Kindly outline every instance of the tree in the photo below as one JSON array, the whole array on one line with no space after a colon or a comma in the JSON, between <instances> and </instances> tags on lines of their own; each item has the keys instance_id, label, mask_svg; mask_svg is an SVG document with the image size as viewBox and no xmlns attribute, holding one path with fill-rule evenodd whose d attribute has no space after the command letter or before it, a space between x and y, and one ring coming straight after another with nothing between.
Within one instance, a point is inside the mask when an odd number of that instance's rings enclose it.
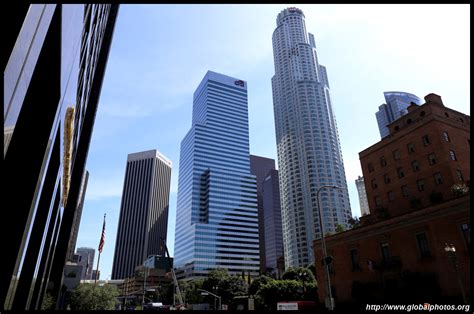
<instances>
[{"instance_id":1,"label":"tree","mask_svg":"<svg viewBox=\"0 0 474 314\"><path fill-rule=\"evenodd\" d=\"M344 231L345 230L344 226L340 224L336 224L336 228L335 229L336 233L339 233Z\"/></svg>"},{"instance_id":2,"label":"tree","mask_svg":"<svg viewBox=\"0 0 474 314\"><path fill-rule=\"evenodd\" d=\"M253 280L249 287L248 291L249 295L256 295L261 286L273 280L271 277L264 275L263 275Z\"/></svg>"},{"instance_id":3,"label":"tree","mask_svg":"<svg viewBox=\"0 0 474 314\"><path fill-rule=\"evenodd\" d=\"M42 306L41 305L41 310L53 310L54 308L55 303L54 299L49 292L47 293L46 293L43 299Z\"/></svg>"},{"instance_id":4,"label":"tree","mask_svg":"<svg viewBox=\"0 0 474 314\"><path fill-rule=\"evenodd\" d=\"M200 291L197 289L201 289L203 285L204 279L196 279L192 280L185 280L179 281L180 292L181 292L183 299L186 304L195 304L200 303Z\"/></svg>"},{"instance_id":5,"label":"tree","mask_svg":"<svg viewBox=\"0 0 474 314\"><path fill-rule=\"evenodd\" d=\"M307 268L301 267L291 267L287 269L287 271L283 274L282 279L285 280L292 280L303 281L303 280L307 283L312 282L316 283L316 280L314 275L312 271Z\"/></svg>"},{"instance_id":6,"label":"tree","mask_svg":"<svg viewBox=\"0 0 474 314\"><path fill-rule=\"evenodd\" d=\"M208 278L204 280L203 284L202 286L204 290L207 290L221 297L222 304L226 304L233 305L233 297L247 295L248 291L248 284L239 276L230 276L227 269L219 268L213 270L208 274ZM213 296L206 296L206 301L213 305Z\"/></svg>"},{"instance_id":7,"label":"tree","mask_svg":"<svg viewBox=\"0 0 474 314\"><path fill-rule=\"evenodd\" d=\"M73 292L71 298L70 308L73 310L115 310L115 306L117 302L117 298L119 294L118 290L116 286L107 284L100 286L93 284L84 283L79 285Z\"/></svg>"}]
</instances>

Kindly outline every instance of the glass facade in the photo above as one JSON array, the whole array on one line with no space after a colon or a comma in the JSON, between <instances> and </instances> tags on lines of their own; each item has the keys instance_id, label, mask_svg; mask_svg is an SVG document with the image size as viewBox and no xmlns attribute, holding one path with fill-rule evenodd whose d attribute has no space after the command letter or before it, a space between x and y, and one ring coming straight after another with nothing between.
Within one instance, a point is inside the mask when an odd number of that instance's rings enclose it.
<instances>
[{"instance_id":1,"label":"glass facade","mask_svg":"<svg viewBox=\"0 0 474 314\"><path fill-rule=\"evenodd\" d=\"M403 92L384 92L384 95L386 103L381 105L376 113L376 117L379 130L382 139L390 134L389 129L387 125L398 119L407 113L408 113L407 109L412 102L419 106L424 102L418 97L412 94Z\"/></svg>"},{"instance_id":2,"label":"glass facade","mask_svg":"<svg viewBox=\"0 0 474 314\"><path fill-rule=\"evenodd\" d=\"M11 229L19 231L10 234L4 246L5 257L2 261L2 269L0 285L0 302L4 309L40 309L46 290L60 303L63 272L69 246L75 244L70 239L75 237L74 227L82 196L81 192L89 144L116 17L118 12L118 5L85 5L34 4L15 7L7 14L4 45L8 55L4 60L4 183L3 207L10 217L0 219L3 230ZM80 94L82 80L85 93Z\"/></svg>"},{"instance_id":3,"label":"glass facade","mask_svg":"<svg viewBox=\"0 0 474 314\"><path fill-rule=\"evenodd\" d=\"M178 278L188 278L206 276L210 270L217 268L227 268L231 274L241 274L243 270L254 276L258 274L259 266L259 247L256 178L250 174L248 123L247 89L246 82L210 71L208 71L194 94L192 127L181 143L176 221L174 262Z\"/></svg>"},{"instance_id":4,"label":"glass facade","mask_svg":"<svg viewBox=\"0 0 474 314\"><path fill-rule=\"evenodd\" d=\"M325 232L334 232L337 224L348 227L347 221L351 216L350 205L344 168L335 116L332 107L329 85L326 68L318 63L314 36L306 31L304 12L296 8L287 8L277 15L277 26L272 36L275 71L272 82L281 200L285 267L306 266L314 261L312 242L320 236L317 194L319 188L325 185L335 185L343 189L322 189L320 196Z\"/></svg>"}]
</instances>

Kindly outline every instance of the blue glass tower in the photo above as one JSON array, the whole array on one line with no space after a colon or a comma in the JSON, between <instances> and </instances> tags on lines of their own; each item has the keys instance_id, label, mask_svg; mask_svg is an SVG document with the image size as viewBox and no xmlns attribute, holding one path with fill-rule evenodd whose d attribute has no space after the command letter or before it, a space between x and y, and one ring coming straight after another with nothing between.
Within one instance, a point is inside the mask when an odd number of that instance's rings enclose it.
<instances>
[{"instance_id":1,"label":"blue glass tower","mask_svg":"<svg viewBox=\"0 0 474 314\"><path fill-rule=\"evenodd\" d=\"M376 117L381 137L382 139L390 134L388 124L398 119L407 113L408 113L407 109L410 105L412 103L419 105L423 103L421 99L415 95L409 93L393 91L388 92L384 92L384 95L386 103L381 105L376 113Z\"/></svg>"},{"instance_id":2,"label":"blue glass tower","mask_svg":"<svg viewBox=\"0 0 474 314\"><path fill-rule=\"evenodd\" d=\"M227 268L230 274L240 274L244 272L256 276L259 269L259 249L258 218L256 188L256 177L250 173L247 90L246 82L214 72L208 71L194 94L192 121L192 127L182 141L180 155L174 260L178 278L192 278L206 276L210 270L217 268Z\"/></svg>"}]
</instances>

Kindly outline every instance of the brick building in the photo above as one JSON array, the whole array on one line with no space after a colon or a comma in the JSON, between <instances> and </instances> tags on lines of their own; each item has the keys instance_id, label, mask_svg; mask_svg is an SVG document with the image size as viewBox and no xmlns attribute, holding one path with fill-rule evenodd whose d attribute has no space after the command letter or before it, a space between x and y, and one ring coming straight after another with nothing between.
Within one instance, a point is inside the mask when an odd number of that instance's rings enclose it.
<instances>
[{"instance_id":1,"label":"brick building","mask_svg":"<svg viewBox=\"0 0 474 314\"><path fill-rule=\"evenodd\" d=\"M462 288L466 296L470 296L470 196L462 189L455 191L453 185L468 187L470 183L470 117L444 106L439 95L430 94L425 97L425 104L409 106L407 114L389 125L390 135L360 153L360 157L371 214L361 217L359 225L351 230L325 237L328 253L334 258L330 268L331 283L336 306L356 302L362 303L411 302L432 302L444 298L462 302ZM321 263L322 253L320 240L315 240L314 247L320 301L326 297L327 280ZM456 269L445 249L446 243L456 246Z\"/></svg>"}]
</instances>

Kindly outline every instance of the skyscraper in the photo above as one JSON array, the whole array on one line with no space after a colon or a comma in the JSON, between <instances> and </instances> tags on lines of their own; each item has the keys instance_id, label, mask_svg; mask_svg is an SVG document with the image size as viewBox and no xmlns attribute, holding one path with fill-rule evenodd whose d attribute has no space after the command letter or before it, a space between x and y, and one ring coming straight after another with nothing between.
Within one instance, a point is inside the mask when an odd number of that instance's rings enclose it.
<instances>
[{"instance_id":1,"label":"skyscraper","mask_svg":"<svg viewBox=\"0 0 474 314\"><path fill-rule=\"evenodd\" d=\"M9 7L1 19L7 26L2 32L2 66L4 70L4 134L8 136L4 141L4 159L2 176L4 181L0 225L1 230L15 230L8 233L8 241L3 241L2 270L0 284L0 308L19 310L40 309L46 290L57 301L61 300L60 293L74 218L76 212L88 151L119 6L115 4L32 4L24 3Z\"/></svg>"},{"instance_id":2,"label":"skyscraper","mask_svg":"<svg viewBox=\"0 0 474 314\"><path fill-rule=\"evenodd\" d=\"M72 261L74 255L74 251L76 246L78 233L82 214L85 196L87 188L88 180L89 176L89 172L86 170L84 173L79 194L78 201L79 199L77 206L73 222L71 235L68 247L67 260Z\"/></svg>"},{"instance_id":3,"label":"skyscraper","mask_svg":"<svg viewBox=\"0 0 474 314\"><path fill-rule=\"evenodd\" d=\"M277 273L282 276L282 274L278 268L278 259L284 257L281 211L278 171L272 168L265 177L262 183L262 196L263 218L263 222L259 225L264 231L264 239L265 243L264 247L265 251L265 271Z\"/></svg>"},{"instance_id":4,"label":"skyscraper","mask_svg":"<svg viewBox=\"0 0 474 314\"><path fill-rule=\"evenodd\" d=\"M266 269L265 246L265 232L264 223L265 225L263 202L262 186L263 182L270 170L275 169L275 160L259 156L250 155L250 160L251 174L256 175L257 191L257 200L259 223L259 229L260 259L260 269L263 273Z\"/></svg>"},{"instance_id":5,"label":"skyscraper","mask_svg":"<svg viewBox=\"0 0 474 314\"><path fill-rule=\"evenodd\" d=\"M192 127L181 142L176 222L174 266L178 269L177 278L189 278L207 276L210 270L217 268L227 268L230 274L250 273L253 277L258 274L259 262L258 215L257 209L256 179L250 172L247 91L247 85L245 81L214 72L208 71L194 94L193 103Z\"/></svg>"},{"instance_id":6,"label":"skyscraper","mask_svg":"<svg viewBox=\"0 0 474 314\"><path fill-rule=\"evenodd\" d=\"M283 239L285 251L285 267L306 266L314 261L312 246L312 241L320 236L317 195L318 190L325 185L339 186L343 189L333 189L323 188L320 194L325 232L335 232L336 223L348 227L347 222L351 215L347 186L337 127L330 97L329 86L326 68L318 63L314 36L306 32L305 17L302 11L296 8L288 8L278 13L277 26L273 34L273 46L275 74L272 78L272 84L281 197L283 228Z\"/></svg>"},{"instance_id":7,"label":"skyscraper","mask_svg":"<svg viewBox=\"0 0 474 314\"><path fill-rule=\"evenodd\" d=\"M78 257L77 263L78 265L82 265L81 280L91 280L95 279L92 275L93 271L95 267L94 262L95 252L95 248L82 247L77 249L77 253Z\"/></svg>"},{"instance_id":8,"label":"skyscraper","mask_svg":"<svg viewBox=\"0 0 474 314\"><path fill-rule=\"evenodd\" d=\"M422 105L422 100L418 97L410 93L400 92L391 91L389 92L384 92L384 95L386 103L381 105L376 113L376 117L378 125L381 138L383 138L390 134L388 126L389 124L398 119L407 113L407 109L410 104L414 103L417 105Z\"/></svg>"},{"instance_id":9,"label":"skyscraper","mask_svg":"<svg viewBox=\"0 0 474 314\"><path fill-rule=\"evenodd\" d=\"M355 181L355 182L358 192L360 206L361 216L367 215L371 213L369 209L367 195L365 186L364 177L358 176L358 177Z\"/></svg>"},{"instance_id":10,"label":"skyscraper","mask_svg":"<svg viewBox=\"0 0 474 314\"><path fill-rule=\"evenodd\" d=\"M161 242L161 237L166 241L168 218L171 171L171 162L156 150L128 154L121 206L112 271L112 279L123 279L133 275L136 267L143 264L150 255L164 255L164 249Z\"/></svg>"}]
</instances>

